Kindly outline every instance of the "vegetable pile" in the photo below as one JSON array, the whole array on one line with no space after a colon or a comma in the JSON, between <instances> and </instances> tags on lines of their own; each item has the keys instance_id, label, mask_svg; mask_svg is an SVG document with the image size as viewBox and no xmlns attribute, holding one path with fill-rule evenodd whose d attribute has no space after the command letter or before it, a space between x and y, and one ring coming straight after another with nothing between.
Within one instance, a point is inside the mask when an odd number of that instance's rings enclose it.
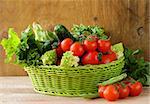
<instances>
[{"instance_id":1,"label":"vegetable pile","mask_svg":"<svg viewBox=\"0 0 150 104\"><path fill-rule=\"evenodd\" d=\"M109 63L117 59L117 56L115 52L111 49L111 45L110 41L108 37L104 31L104 29L97 26L94 26L74 25L72 29L72 33L68 31L66 27L62 25L59 24L54 27L54 31L52 32L53 31L44 30L39 24L35 23L32 23L34 24L28 26L25 30L21 32L21 38L19 38L16 32L11 28L9 29L8 34L9 35L8 39L4 39L0 42L6 51L7 59L6 57L6 62L10 62L14 54L16 56L16 60L15 63L16 63L23 66L29 66L34 65L32 66L47 65L59 65L63 67L76 67L79 65L84 65L89 64L93 65L100 64L104 64Z\"/></svg>"},{"instance_id":2,"label":"vegetable pile","mask_svg":"<svg viewBox=\"0 0 150 104\"><path fill-rule=\"evenodd\" d=\"M4 39L0 42L5 50L6 54L6 62L13 62L13 56L16 56L14 63L18 64L22 66L45 66L52 65L64 67L77 67L81 65L94 65L105 64L110 63L118 59L123 56L123 52L124 50L125 62L124 73L114 78L109 79L109 80L99 84L99 91L98 89L99 96L111 101L117 100L119 98L125 98L129 96L138 96L142 91L142 85L150 85L150 78L149 67L150 63L145 61L143 58L137 58L136 55L142 51L138 50L134 51L125 47L123 50L122 43L117 44L116 47L120 47L122 52L119 53L112 49L112 45L110 41L110 38L102 27L97 26L93 26L75 25L71 28L71 32L63 25L59 24L54 27L54 31L44 30L39 23L34 23L28 26L25 30L21 32L21 37L19 38L17 34L12 27L8 31L8 39Z\"/></svg>"},{"instance_id":3,"label":"vegetable pile","mask_svg":"<svg viewBox=\"0 0 150 104\"><path fill-rule=\"evenodd\" d=\"M136 81L132 78L127 78L126 79L127 75L128 74L124 73L116 77L110 79L99 84L98 92L100 97L103 98L104 98L109 101L114 101L118 99L123 99L129 96L137 96L141 94L143 87L142 89L142 84L138 81Z\"/></svg>"}]
</instances>

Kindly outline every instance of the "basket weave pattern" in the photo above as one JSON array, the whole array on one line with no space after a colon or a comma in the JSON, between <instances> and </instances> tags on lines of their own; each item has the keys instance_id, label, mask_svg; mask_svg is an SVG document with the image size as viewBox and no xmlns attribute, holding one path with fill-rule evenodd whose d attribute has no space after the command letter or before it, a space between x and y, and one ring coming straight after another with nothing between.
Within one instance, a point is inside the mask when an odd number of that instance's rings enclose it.
<instances>
[{"instance_id":1,"label":"basket weave pattern","mask_svg":"<svg viewBox=\"0 0 150 104\"><path fill-rule=\"evenodd\" d=\"M26 67L25 69L27 72L31 80L33 85L36 92L53 95L68 96L84 96L93 94L97 94L97 84L103 81L104 81L121 74L122 70L122 69L124 66L124 57L121 57L121 58L117 60L107 64L95 65L90 65L80 66L73 68L65 68L58 66L53 66L55 65L50 66L46 66L30 67Z\"/></svg>"}]
</instances>

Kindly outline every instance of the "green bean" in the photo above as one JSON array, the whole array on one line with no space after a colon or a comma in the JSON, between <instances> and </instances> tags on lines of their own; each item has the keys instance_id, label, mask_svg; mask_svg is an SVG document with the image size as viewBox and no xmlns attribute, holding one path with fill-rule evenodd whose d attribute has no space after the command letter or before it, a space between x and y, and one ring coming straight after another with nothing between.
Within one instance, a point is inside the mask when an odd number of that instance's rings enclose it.
<instances>
[{"instance_id":1,"label":"green bean","mask_svg":"<svg viewBox=\"0 0 150 104\"><path fill-rule=\"evenodd\" d=\"M98 87L100 85L104 86L112 84L120 81L127 77L127 75L128 74L124 73L120 75L112 78L108 80L98 84Z\"/></svg>"}]
</instances>

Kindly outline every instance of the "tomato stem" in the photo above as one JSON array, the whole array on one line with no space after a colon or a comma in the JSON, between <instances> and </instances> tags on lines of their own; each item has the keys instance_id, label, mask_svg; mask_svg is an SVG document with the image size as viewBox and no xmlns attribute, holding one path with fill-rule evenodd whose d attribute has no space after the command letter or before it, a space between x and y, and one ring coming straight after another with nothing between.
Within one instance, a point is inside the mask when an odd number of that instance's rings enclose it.
<instances>
[{"instance_id":1,"label":"tomato stem","mask_svg":"<svg viewBox=\"0 0 150 104\"><path fill-rule=\"evenodd\" d=\"M102 54L103 53L99 52L97 58L98 56L98 60L101 61L102 59Z\"/></svg>"}]
</instances>

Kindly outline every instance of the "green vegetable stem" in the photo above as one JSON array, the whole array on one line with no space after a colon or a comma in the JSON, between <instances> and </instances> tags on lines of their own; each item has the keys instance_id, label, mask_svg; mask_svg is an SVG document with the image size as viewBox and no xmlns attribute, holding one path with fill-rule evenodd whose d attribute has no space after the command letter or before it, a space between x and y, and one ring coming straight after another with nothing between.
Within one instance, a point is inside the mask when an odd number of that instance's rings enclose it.
<instances>
[{"instance_id":1,"label":"green vegetable stem","mask_svg":"<svg viewBox=\"0 0 150 104\"><path fill-rule=\"evenodd\" d=\"M124 73L120 75L115 77L111 78L108 80L98 84L98 87L100 85L104 86L108 85L113 84L122 80L128 76L126 75L128 74Z\"/></svg>"}]
</instances>

